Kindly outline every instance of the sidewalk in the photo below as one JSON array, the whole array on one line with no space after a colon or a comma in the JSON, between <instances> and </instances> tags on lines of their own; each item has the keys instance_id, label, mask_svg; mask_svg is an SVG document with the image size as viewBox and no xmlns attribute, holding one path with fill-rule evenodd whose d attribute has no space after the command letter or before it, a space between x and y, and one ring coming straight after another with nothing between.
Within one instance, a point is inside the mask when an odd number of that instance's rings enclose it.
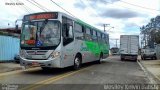
<instances>
[{"instance_id":1,"label":"sidewalk","mask_svg":"<svg viewBox=\"0 0 160 90\"><path fill-rule=\"evenodd\" d=\"M2 73L16 70L21 70L23 68L20 66L21 65L13 62L8 62L10 63L0 63L0 73Z\"/></svg>"},{"instance_id":2,"label":"sidewalk","mask_svg":"<svg viewBox=\"0 0 160 90\"><path fill-rule=\"evenodd\" d=\"M143 68L147 71L148 75L152 77L158 85L159 83L160 85L160 60L139 60L141 65L142 65Z\"/></svg>"}]
</instances>

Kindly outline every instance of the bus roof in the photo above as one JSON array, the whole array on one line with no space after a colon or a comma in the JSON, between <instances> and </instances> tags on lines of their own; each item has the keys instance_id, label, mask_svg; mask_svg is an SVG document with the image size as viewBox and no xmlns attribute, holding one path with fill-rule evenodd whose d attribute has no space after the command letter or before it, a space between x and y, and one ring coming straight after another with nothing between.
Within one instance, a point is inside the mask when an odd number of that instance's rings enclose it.
<instances>
[{"instance_id":1,"label":"bus roof","mask_svg":"<svg viewBox=\"0 0 160 90\"><path fill-rule=\"evenodd\" d=\"M52 13L57 13L61 14L70 18L76 22L80 24L84 25L90 28L95 30L104 34L109 34L105 32L104 32L99 29L96 28L92 26L77 18L71 16L65 13L57 11L52 11L54 12L39 12L30 14L24 15L23 19L27 16L38 14Z\"/></svg>"},{"instance_id":2,"label":"bus roof","mask_svg":"<svg viewBox=\"0 0 160 90\"><path fill-rule=\"evenodd\" d=\"M77 23L84 25L90 28L100 32L105 34L109 34L102 31L101 30L94 27L86 23L79 19L75 19L77 20Z\"/></svg>"}]
</instances>

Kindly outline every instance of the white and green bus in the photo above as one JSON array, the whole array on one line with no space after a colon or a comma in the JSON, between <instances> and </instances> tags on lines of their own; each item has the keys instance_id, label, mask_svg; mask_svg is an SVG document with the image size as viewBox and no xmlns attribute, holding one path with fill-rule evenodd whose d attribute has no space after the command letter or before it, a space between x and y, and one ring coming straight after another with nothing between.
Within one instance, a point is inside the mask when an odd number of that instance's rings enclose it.
<instances>
[{"instance_id":1,"label":"white and green bus","mask_svg":"<svg viewBox=\"0 0 160 90\"><path fill-rule=\"evenodd\" d=\"M52 67L57 68L62 68L70 66L74 66L74 70L80 68L81 64L88 62L96 61L100 63L103 58L107 58L109 55L109 35L94 27L78 19L61 12L43 12L41 13L37 13L26 15L23 18L22 29L20 43L21 50L20 55L20 62L21 66L26 66L24 67L33 66L37 66L42 68L43 69L47 69Z\"/></svg>"}]
</instances>

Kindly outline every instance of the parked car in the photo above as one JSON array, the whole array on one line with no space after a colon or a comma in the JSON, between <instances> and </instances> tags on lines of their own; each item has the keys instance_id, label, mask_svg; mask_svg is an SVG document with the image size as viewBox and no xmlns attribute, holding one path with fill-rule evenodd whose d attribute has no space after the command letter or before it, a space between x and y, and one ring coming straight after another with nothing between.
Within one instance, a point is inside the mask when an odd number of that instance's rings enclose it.
<instances>
[{"instance_id":1,"label":"parked car","mask_svg":"<svg viewBox=\"0 0 160 90\"><path fill-rule=\"evenodd\" d=\"M147 49L142 49L141 54L141 59L144 60L147 58L153 59L156 60L157 59L155 49L149 48L145 48Z\"/></svg>"},{"instance_id":2,"label":"parked car","mask_svg":"<svg viewBox=\"0 0 160 90\"><path fill-rule=\"evenodd\" d=\"M16 63L20 63L20 58L19 54L16 54L14 57L14 59Z\"/></svg>"}]
</instances>

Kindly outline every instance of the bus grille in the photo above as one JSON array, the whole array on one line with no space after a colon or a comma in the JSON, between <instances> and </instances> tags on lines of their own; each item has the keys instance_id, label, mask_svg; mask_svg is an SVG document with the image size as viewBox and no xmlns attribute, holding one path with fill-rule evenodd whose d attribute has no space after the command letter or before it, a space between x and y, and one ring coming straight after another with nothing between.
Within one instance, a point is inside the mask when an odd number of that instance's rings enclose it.
<instances>
[{"instance_id":1,"label":"bus grille","mask_svg":"<svg viewBox=\"0 0 160 90\"><path fill-rule=\"evenodd\" d=\"M45 50L41 51L43 50L39 51L35 51L34 49L34 51L28 50L30 51L26 51L28 55L44 55L48 52L47 51L43 51Z\"/></svg>"}]
</instances>

